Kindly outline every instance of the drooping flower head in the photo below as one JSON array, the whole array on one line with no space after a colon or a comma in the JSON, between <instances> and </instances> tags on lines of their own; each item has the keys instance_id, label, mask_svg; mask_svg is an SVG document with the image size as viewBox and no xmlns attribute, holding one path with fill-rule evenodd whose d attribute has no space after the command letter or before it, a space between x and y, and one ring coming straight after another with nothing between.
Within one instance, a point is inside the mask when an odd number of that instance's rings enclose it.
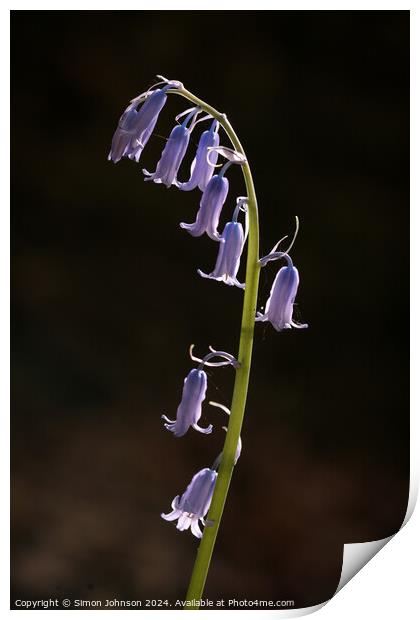
<instances>
[{"instance_id":1,"label":"drooping flower head","mask_svg":"<svg viewBox=\"0 0 420 620\"><path fill-rule=\"evenodd\" d=\"M213 173L218 157L217 152L213 150L209 154L208 149L219 146L220 138L218 133L219 125L218 121L214 120L209 130L204 131L201 135L195 158L192 163L189 182L179 183L179 188L184 191L189 191L198 186L201 191L204 191Z\"/></svg>"},{"instance_id":2,"label":"drooping flower head","mask_svg":"<svg viewBox=\"0 0 420 620\"><path fill-rule=\"evenodd\" d=\"M145 181L153 181L158 184L162 183L168 188L172 185L180 186L177 180L177 174L186 152L189 142L191 133L196 124L197 117L201 110L197 107L186 110L186 117L181 125L177 125L173 128L164 148L156 168L155 172L151 173L144 169L143 172L146 176ZM185 114L184 112L175 119L177 120ZM188 121L192 122L188 128Z\"/></svg>"},{"instance_id":3,"label":"drooping flower head","mask_svg":"<svg viewBox=\"0 0 420 620\"><path fill-rule=\"evenodd\" d=\"M167 82L163 88L154 90L150 90L133 99L120 118L117 128L112 139L111 149L107 159L116 163L123 157L128 157L134 159L138 162L141 154L155 127L159 114L166 103L167 97L166 91L171 88L175 88L180 84L177 82Z\"/></svg>"},{"instance_id":4,"label":"drooping flower head","mask_svg":"<svg viewBox=\"0 0 420 620\"><path fill-rule=\"evenodd\" d=\"M199 276L223 282L230 286L235 286L244 289L246 285L239 282L236 277L240 264L240 260L248 231L248 214L245 206L247 198L238 198L236 208L232 220L225 225L219 244L218 254L215 268L210 274L206 274L198 269ZM246 223L244 232L242 224L237 221L239 210L245 210L245 219Z\"/></svg>"},{"instance_id":5,"label":"drooping flower head","mask_svg":"<svg viewBox=\"0 0 420 620\"><path fill-rule=\"evenodd\" d=\"M184 531L191 527L192 534L198 538L202 538L202 531L199 525L199 521L205 524L204 518L209 510L217 478L217 471L206 467L195 474L183 495L175 497L172 503L172 512L166 514L161 512L161 517L168 521L178 520L176 528L180 531Z\"/></svg>"},{"instance_id":6,"label":"drooping flower head","mask_svg":"<svg viewBox=\"0 0 420 620\"><path fill-rule=\"evenodd\" d=\"M215 367L229 365L237 366L237 362L233 356L228 353L211 349L211 352L202 359L193 356L191 346L190 353L192 360L200 362L199 368L191 370L185 379L183 389L181 402L178 406L176 420L170 420L164 414L162 417L165 421L164 427L173 433L175 437L180 437L186 434L190 427L201 433L208 434L212 432L212 424L205 428L203 428L198 425L202 412L202 404L205 399L207 387L207 373L202 369L206 366ZM210 362L209 360L214 357L221 357L226 361L218 362Z\"/></svg>"}]
</instances>

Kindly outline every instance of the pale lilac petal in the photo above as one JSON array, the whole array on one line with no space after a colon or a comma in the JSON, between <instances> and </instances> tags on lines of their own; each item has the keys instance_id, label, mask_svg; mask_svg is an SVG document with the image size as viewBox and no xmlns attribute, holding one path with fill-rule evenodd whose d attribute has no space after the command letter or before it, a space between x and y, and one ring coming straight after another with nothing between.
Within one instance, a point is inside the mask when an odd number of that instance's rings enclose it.
<instances>
[{"instance_id":1,"label":"pale lilac petal","mask_svg":"<svg viewBox=\"0 0 420 620\"><path fill-rule=\"evenodd\" d=\"M211 274L206 274L199 269L198 268L197 272L201 277L218 281L223 281L223 276L219 277L216 277Z\"/></svg>"},{"instance_id":2,"label":"pale lilac petal","mask_svg":"<svg viewBox=\"0 0 420 620\"><path fill-rule=\"evenodd\" d=\"M172 502L171 506L173 510L169 514L161 513L161 517L166 520L168 521L172 521L177 519L181 516L182 512L178 507L179 503L179 496L176 496Z\"/></svg>"},{"instance_id":3,"label":"pale lilac petal","mask_svg":"<svg viewBox=\"0 0 420 620\"><path fill-rule=\"evenodd\" d=\"M160 417L170 424L174 424L176 423L176 419L175 421L173 420L171 420L165 415L163 415Z\"/></svg>"},{"instance_id":4,"label":"pale lilac petal","mask_svg":"<svg viewBox=\"0 0 420 620\"><path fill-rule=\"evenodd\" d=\"M201 539L203 534L201 529L199 525L199 519L195 518L193 518L191 524L191 531L194 536L200 539L200 537Z\"/></svg>"},{"instance_id":5,"label":"pale lilac petal","mask_svg":"<svg viewBox=\"0 0 420 620\"><path fill-rule=\"evenodd\" d=\"M179 531L183 531L189 528L191 524L191 518L188 514L184 512L179 518L178 521L177 526L176 526Z\"/></svg>"},{"instance_id":6,"label":"pale lilac petal","mask_svg":"<svg viewBox=\"0 0 420 620\"><path fill-rule=\"evenodd\" d=\"M201 427L197 424L193 424L192 427L195 430L203 434L210 434L212 431L213 427L211 424L206 428Z\"/></svg>"},{"instance_id":7,"label":"pale lilac petal","mask_svg":"<svg viewBox=\"0 0 420 620\"><path fill-rule=\"evenodd\" d=\"M165 520L170 521L178 520L182 513L178 510L173 510L173 511L167 514L163 513L161 513L161 517Z\"/></svg>"}]
</instances>

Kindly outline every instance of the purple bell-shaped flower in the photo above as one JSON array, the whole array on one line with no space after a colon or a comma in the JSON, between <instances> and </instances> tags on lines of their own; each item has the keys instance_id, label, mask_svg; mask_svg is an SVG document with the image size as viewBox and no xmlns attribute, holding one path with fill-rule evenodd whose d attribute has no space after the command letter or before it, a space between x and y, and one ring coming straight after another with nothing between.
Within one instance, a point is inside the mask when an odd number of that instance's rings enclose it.
<instances>
[{"instance_id":1,"label":"purple bell-shaped flower","mask_svg":"<svg viewBox=\"0 0 420 620\"><path fill-rule=\"evenodd\" d=\"M229 183L227 178L220 174L212 177L206 186L200 202L200 206L195 223L191 224L183 223L180 224L181 228L186 229L192 236L196 237L200 236L206 232L209 237L215 241L219 241L221 237L217 229L222 208L227 196L229 187Z\"/></svg>"},{"instance_id":2,"label":"purple bell-shaped flower","mask_svg":"<svg viewBox=\"0 0 420 620\"><path fill-rule=\"evenodd\" d=\"M215 151L228 159L222 168L219 174L211 177L204 190L200 203L200 207L196 217L196 221L192 224L180 223L181 228L186 229L191 235L196 237L200 236L206 232L209 237L216 241L220 241L221 236L217 230L221 211L227 196L229 188L229 183L227 179L224 175L229 166L233 164L243 165L246 161L245 157L240 153L232 149L225 147L216 146L207 148L207 158L209 159Z\"/></svg>"},{"instance_id":3,"label":"purple bell-shaped flower","mask_svg":"<svg viewBox=\"0 0 420 620\"><path fill-rule=\"evenodd\" d=\"M244 289L246 285L239 282L236 277L240 264L240 260L248 232L248 216L246 207L242 206L246 203L246 198L238 198L236 208L231 222L226 224L219 243L219 249L215 267L211 274L206 274L202 271L198 270L199 275L203 277L223 282L230 286L235 286ZM240 209L245 210L245 234L242 224L237 221L238 214Z\"/></svg>"},{"instance_id":4,"label":"purple bell-shaped flower","mask_svg":"<svg viewBox=\"0 0 420 620\"><path fill-rule=\"evenodd\" d=\"M207 376L204 370L196 369L192 369L187 376L184 381L181 403L178 405L176 420L171 420L164 416L161 417L166 421L165 428L173 432L175 437L181 437L187 432L190 426L199 432L206 434L211 433L212 429L212 424L206 428L202 428L198 424L202 411L202 404L206 396L207 384Z\"/></svg>"},{"instance_id":5,"label":"purple bell-shaped flower","mask_svg":"<svg viewBox=\"0 0 420 620\"><path fill-rule=\"evenodd\" d=\"M134 159L138 162L141 154L154 129L160 113L166 102L167 98L166 91L170 88L175 86L168 84L162 88L146 92L134 99L126 109L119 120L117 128L112 139L111 149L107 159L117 163L122 157L128 157ZM141 107L137 109L140 103Z\"/></svg>"},{"instance_id":6,"label":"purple bell-shaped flower","mask_svg":"<svg viewBox=\"0 0 420 620\"><path fill-rule=\"evenodd\" d=\"M269 262L284 258L287 262L287 266L281 268L275 278L265 308L264 314L257 312L256 322L270 321L277 331L281 331L285 329L296 328L300 329L307 328L308 324L300 324L293 321L293 307L299 284L299 274L297 269L293 264L292 260L288 254L293 246L299 230L299 220L296 216L296 226L293 238L287 250L283 252L276 251L278 247L286 237L283 237L274 247L269 254L260 259L259 263L263 267Z\"/></svg>"},{"instance_id":7,"label":"purple bell-shaped flower","mask_svg":"<svg viewBox=\"0 0 420 620\"><path fill-rule=\"evenodd\" d=\"M168 188L172 185L178 186L177 174L186 152L189 142L191 133L196 123L196 117L200 112L200 108L192 108L187 115L184 121L181 125L177 125L173 128L164 148L156 168L155 172L151 173L144 169L143 172L146 176L145 181L153 181L158 184L162 183ZM191 125L188 128L188 122L192 119Z\"/></svg>"},{"instance_id":8,"label":"purple bell-shaped flower","mask_svg":"<svg viewBox=\"0 0 420 620\"><path fill-rule=\"evenodd\" d=\"M168 521L178 520L176 528L181 532L190 528L193 535L198 538L202 538L202 531L199 525L200 520L204 526L205 524L204 517L208 514L217 478L217 471L206 467L195 474L183 495L175 497L172 503L172 512L166 514L161 512L161 517Z\"/></svg>"},{"instance_id":9,"label":"purple bell-shaped flower","mask_svg":"<svg viewBox=\"0 0 420 620\"><path fill-rule=\"evenodd\" d=\"M183 389L181 402L178 406L176 420L170 420L164 414L162 417L166 423L164 424L165 428L173 433L175 437L180 437L186 434L190 427L201 433L208 434L212 432L212 424L205 428L203 428L198 425L202 412L202 404L205 399L207 387L207 373L202 369L206 366L216 367L228 365L233 365L237 367L238 363L234 357L228 353L211 349L211 352L202 359L193 356L191 346L190 353L192 360L200 362L199 368L191 370L185 379ZM221 357L226 361L218 362L210 362L209 360L214 357Z\"/></svg>"},{"instance_id":10,"label":"purple bell-shaped flower","mask_svg":"<svg viewBox=\"0 0 420 620\"><path fill-rule=\"evenodd\" d=\"M220 138L218 133L219 125L218 121L214 120L209 130L204 131L200 138L196 154L191 166L190 179L184 183L179 183L179 188L184 191L189 191L198 186L201 191L204 191L213 173L215 166L217 163L218 155L216 151L207 152L210 149L219 146Z\"/></svg>"},{"instance_id":11,"label":"purple bell-shaped flower","mask_svg":"<svg viewBox=\"0 0 420 620\"><path fill-rule=\"evenodd\" d=\"M264 314L257 312L256 321L269 321L277 331L281 331L285 329L297 328L301 329L309 327L307 324L300 324L293 321L293 306L299 284L299 274L297 269L293 264L292 260L288 254L284 253L275 253L279 254L278 258L284 258L287 262L287 266L282 267L277 274L274 280L265 308ZM274 259L266 257L266 262Z\"/></svg>"}]
</instances>

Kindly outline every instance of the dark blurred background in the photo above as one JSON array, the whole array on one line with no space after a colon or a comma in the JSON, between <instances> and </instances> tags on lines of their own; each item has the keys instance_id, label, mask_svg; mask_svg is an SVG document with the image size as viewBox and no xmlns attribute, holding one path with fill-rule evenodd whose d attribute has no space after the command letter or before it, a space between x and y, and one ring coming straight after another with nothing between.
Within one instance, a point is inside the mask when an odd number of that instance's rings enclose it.
<instances>
[{"instance_id":1,"label":"dark blurred background","mask_svg":"<svg viewBox=\"0 0 420 620\"><path fill-rule=\"evenodd\" d=\"M316 604L332 596L340 578L343 543L376 540L396 532L404 517L408 494L408 249L409 193L409 11L147 12L13 11L12 16L12 398L12 581L13 598L174 599L184 597L198 543L189 533L181 533L159 517L200 468L210 465L224 441L223 413L205 404L202 424L215 423L217 430L207 437L191 431L180 441L164 430L160 415L175 416L184 377L192 366L187 353L191 342L202 355L209 344L236 353L243 292L197 276L197 267L209 272L215 264L217 245L206 237L195 239L179 228L179 221L193 221L200 198L199 189L188 193L144 183L141 168L153 170L176 115L189 105L178 97L170 97L139 165L125 159L115 166L106 160L117 119L131 98L150 87L157 73L183 81L186 87L228 115L243 143L252 167L260 206L262 255L294 227L294 214L300 215L301 230L292 255L302 277L295 314L310 329L278 333L268 324L257 324L252 374L243 433L244 451L234 476L205 592L208 598L294 599L296 607ZM234 372L230 368L210 371L208 398L230 405ZM236 196L245 193L239 168L229 170L231 189L221 221L229 220ZM271 263L262 273L259 305L265 304L277 266ZM185 181L200 133L197 127L179 178Z\"/></svg>"}]
</instances>

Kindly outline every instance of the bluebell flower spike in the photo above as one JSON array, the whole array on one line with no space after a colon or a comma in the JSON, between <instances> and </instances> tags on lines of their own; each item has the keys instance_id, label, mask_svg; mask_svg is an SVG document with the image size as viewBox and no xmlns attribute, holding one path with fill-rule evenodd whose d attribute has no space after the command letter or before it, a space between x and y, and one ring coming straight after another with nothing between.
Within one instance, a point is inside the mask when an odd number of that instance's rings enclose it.
<instances>
[{"instance_id":1,"label":"bluebell flower spike","mask_svg":"<svg viewBox=\"0 0 420 620\"><path fill-rule=\"evenodd\" d=\"M184 531L190 528L193 535L198 538L202 538L202 531L198 523L206 525L205 518L209 510L217 478L217 472L213 469L205 468L195 474L183 495L175 497L171 505L172 510L169 514L161 513L161 517L168 521L173 521L177 520L177 530Z\"/></svg>"},{"instance_id":2,"label":"bluebell flower spike","mask_svg":"<svg viewBox=\"0 0 420 620\"><path fill-rule=\"evenodd\" d=\"M144 169L143 172L146 176L145 181L153 181L159 184L164 184L168 189L172 185L178 185L177 175L188 146L191 132L194 126L196 117L200 112L200 108L197 107L190 110L185 119L181 125L177 125L173 128L164 148L156 168L155 172L151 173ZM190 127L187 126L191 120Z\"/></svg>"},{"instance_id":3,"label":"bluebell flower spike","mask_svg":"<svg viewBox=\"0 0 420 620\"><path fill-rule=\"evenodd\" d=\"M246 284L238 282L237 275L243 250L248 233L249 226L248 219L248 214L246 206L246 198L241 197L237 201L237 205L234 212L232 220L225 225L219 244L218 254L214 270L209 274L204 273L202 270L198 269L198 273L201 277L222 282L230 286L235 286L244 290ZM242 225L237 220L240 211L245 211L245 233Z\"/></svg>"}]
</instances>

